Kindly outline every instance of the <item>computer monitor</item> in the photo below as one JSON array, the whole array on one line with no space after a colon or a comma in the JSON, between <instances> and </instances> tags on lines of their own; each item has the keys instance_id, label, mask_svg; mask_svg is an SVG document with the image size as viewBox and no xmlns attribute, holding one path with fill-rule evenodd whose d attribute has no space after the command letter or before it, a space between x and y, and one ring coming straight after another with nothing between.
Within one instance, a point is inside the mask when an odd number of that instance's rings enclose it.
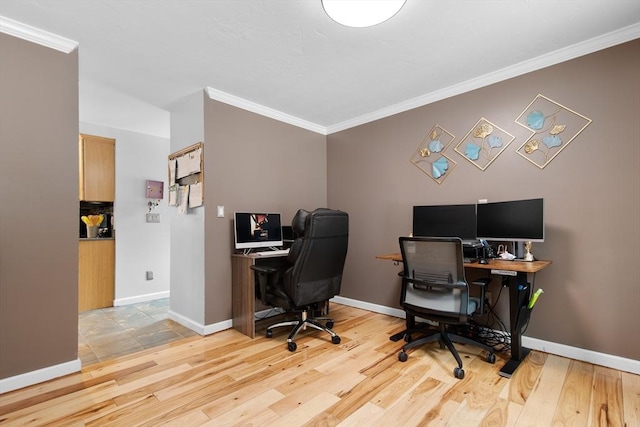
<instances>
[{"instance_id":1,"label":"computer monitor","mask_svg":"<svg viewBox=\"0 0 640 427\"><path fill-rule=\"evenodd\" d=\"M281 220L281 215L278 213L236 212L234 214L234 241L235 249L243 249L247 250L256 248L283 247L283 240Z\"/></svg>"},{"instance_id":2,"label":"computer monitor","mask_svg":"<svg viewBox=\"0 0 640 427\"><path fill-rule=\"evenodd\" d=\"M458 237L462 239L464 243L468 244L476 241L476 204L460 204L458 205L445 205L413 206L413 235L417 237L419 236L430 237Z\"/></svg>"},{"instance_id":3,"label":"computer monitor","mask_svg":"<svg viewBox=\"0 0 640 427\"><path fill-rule=\"evenodd\" d=\"M496 202L477 205L477 238L484 240L521 242L525 241L536 242L543 242L545 237L544 214L544 198L512 201Z\"/></svg>"}]
</instances>

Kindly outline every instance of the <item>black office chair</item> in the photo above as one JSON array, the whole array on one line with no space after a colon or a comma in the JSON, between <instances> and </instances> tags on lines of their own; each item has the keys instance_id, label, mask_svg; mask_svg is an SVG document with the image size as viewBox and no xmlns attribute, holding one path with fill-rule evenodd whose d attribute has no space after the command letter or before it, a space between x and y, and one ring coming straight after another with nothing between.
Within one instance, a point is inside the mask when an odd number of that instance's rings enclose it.
<instances>
[{"instance_id":1,"label":"black office chair","mask_svg":"<svg viewBox=\"0 0 640 427\"><path fill-rule=\"evenodd\" d=\"M317 311L325 312L321 308L333 297L340 292L343 270L347 252L349 220L347 212L327 209L317 209L311 212L299 209L292 222L292 226L298 237L293 242L288 257L289 266L283 271L274 267L266 266L251 266L257 273L260 298L265 305L282 308L286 311L300 313L298 320L281 322L267 327L266 337L272 337L272 329L283 326L295 326L287 338L287 348L293 352L298 348L293 338L307 326L330 333L333 344L340 344L340 338L332 329L334 323L332 319L323 316L317 317L309 316Z\"/></svg>"},{"instance_id":2,"label":"black office chair","mask_svg":"<svg viewBox=\"0 0 640 427\"><path fill-rule=\"evenodd\" d=\"M463 336L454 334L447 329L451 325L464 325L470 315L480 308L482 302L469 296L469 291L464 272L462 241L458 238L400 237L399 241L403 262L401 304L406 314L406 319L405 344L398 355L399 361L404 362L408 359L407 350L428 343L439 341L442 347L446 346L456 359L458 366L453 371L455 377L460 379L464 377L463 363L452 342L475 345L487 351L486 362L495 363L496 358L492 347ZM412 333L424 331L416 326L416 317L438 323L438 328L429 330L416 340L412 340Z\"/></svg>"}]
</instances>

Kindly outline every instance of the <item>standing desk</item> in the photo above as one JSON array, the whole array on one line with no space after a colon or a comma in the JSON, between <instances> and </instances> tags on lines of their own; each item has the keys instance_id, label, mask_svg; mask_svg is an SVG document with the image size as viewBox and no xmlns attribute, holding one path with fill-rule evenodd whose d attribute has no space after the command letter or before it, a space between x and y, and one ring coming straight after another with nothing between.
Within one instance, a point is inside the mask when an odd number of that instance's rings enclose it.
<instances>
[{"instance_id":1,"label":"standing desk","mask_svg":"<svg viewBox=\"0 0 640 427\"><path fill-rule=\"evenodd\" d=\"M288 254L271 254L264 252L260 255L253 253L247 255L241 254L232 254L231 258L232 266L232 327L251 338L255 338L255 318L256 306L255 273L251 268L252 265L268 265L277 267L285 264Z\"/></svg>"},{"instance_id":2,"label":"standing desk","mask_svg":"<svg viewBox=\"0 0 640 427\"><path fill-rule=\"evenodd\" d=\"M490 274L494 274L508 277L509 291L509 317L511 341L511 357L500 371L500 375L510 379L514 372L530 351L522 346L522 329L528 322L531 312L526 306L532 294L532 290L527 280L528 274L533 274L547 267L553 261L534 261L530 262L520 261L510 261L499 259L490 259L488 264L472 263L465 263L465 268L488 270ZM375 256L379 259L391 260L397 263L403 262L400 252Z\"/></svg>"}]
</instances>

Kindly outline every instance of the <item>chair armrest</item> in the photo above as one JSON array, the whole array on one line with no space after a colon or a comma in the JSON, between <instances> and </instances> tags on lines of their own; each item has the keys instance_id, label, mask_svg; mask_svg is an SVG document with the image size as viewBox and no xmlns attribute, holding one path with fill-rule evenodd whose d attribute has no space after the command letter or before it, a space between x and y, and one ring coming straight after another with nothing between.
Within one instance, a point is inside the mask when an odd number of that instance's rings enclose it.
<instances>
[{"instance_id":1,"label":"chair armrest","mask_svg":"<svg viewBox=\"0 0 640 427\"><path fill-rule=\"evenodd\" d=\"M473 285L485 287L491 282L491 278L479 278L481 279L477 279L471 282Z\"/></svg>"},{"instance_id":2,"label":"chair armrest","mask_svg":"<svg viewBox=\"0 0 640 427\"><path fill-rule=\"evenodd\" d=\"M256 276L258 284L258 288L256 293L258 297L259 297L263 304L267 305L266 297L268 285L278 280L281 270L275 267L267 265L251 265L250 268L256 272Z\"/></svg>"},{"instance_id":3,"label":"chair armrest","mask_svg":"<svg viewBox=\"0 0 640 427\"><path fill-rule=\"evenodd\" d=\"M486 289L488 285L491 281L491 278L480 278L471 282L473 285L480 286L480 293L481 291L480 300L480 309L478 313L480 315L484 314L485 297Z\"/></svg>"},{"instance_id":4,"label":"chair armrest","mask_svg":"<svg viewBox=\"0 0 640 427\"><path fill-rule=\"evenodd\" d=\"M417 285L418 288L422 287L427 288L447 288L451 289L460 288L467 288L467 284L464 282L452 282L436 280L422 280L409 277L403 275L402 278L405 281L412 284Z\"/></svg>"},{"instance_id":5,"label":"chair armrest","mask_svg":"<svg viewBox=\"0 0 640 427\"><path fill-rule=\"evenodd\" d=\"M279 270L278 268L271 266L255 265L251 265L250 268L260 274L270 274L278 272Z\"/></svg>"}]
</instances>

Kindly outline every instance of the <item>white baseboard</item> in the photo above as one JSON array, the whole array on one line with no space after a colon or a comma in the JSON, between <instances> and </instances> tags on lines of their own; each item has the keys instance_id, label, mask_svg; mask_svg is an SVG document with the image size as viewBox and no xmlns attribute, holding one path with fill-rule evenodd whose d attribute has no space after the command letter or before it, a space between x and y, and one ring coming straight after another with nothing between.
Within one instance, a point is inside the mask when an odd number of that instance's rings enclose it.
<instances>
[{"instance_id":1,"label":"white baseboard","mask_svg":"<svg viewBox=\"0 0 640 427\"><path fill-rule=\"evenodd\" d=\"M5 393L32 385L43 382L77 372L81 371L82 365L79 358L74 360L60 364L51 366L0 380L0 394Z\"/></svg>"},{"instance_id":2,"label":"white baseboard","mask_svg":"<svg viewBox=\"0 0 640 427\"><path fill-rule=\"evenodd\" d=\"M114 306L121 306L139 303L149 301L166 298L170 297L170 291L165 291L149 294L141 295L133 297L124 298L116 299L112 302Z\"/></svg>"},{"instance_id":3,"label":"white baseboard","mask_svg":"<svg viewBox=\"0 0 640 427\"><path fill-rule=\"evenodd\" d=\"M352 299L339 296L337 296L329 300L332 302L365 310L388 315L395 317L401 318L405 319L405 312L401 309L393 308Z\"/></svg>"},{"instance_id":4,"label":"white baseboard","mask_svg":"<svg viewBox=\"0 0 640 427\"><path fill-rule=\"evenodd\" d=\"M168 318L194 331L200 335L205 335L204 330L205 328L203 324L194 321L190 319L171 310L168 310Z\"/></svg>"},{"instance_id":5,"label":"white baseboard","mask_svg":"<svg viewBox=\"0 0 640 427\"><path fill-rule=\"evenodd\" d=\"M232 328L232 320L230 319L213 324L207 325L202 324L194 321L186 317L174 312L169 310L168 314L169 318L203 336L209 335L213 333Z\"/></svg>"},{"instance_id":6,"label":"white baseboard","mask_svg":"<svg viewBox=\"0 0 640 427\"><path fill-rule=\"evenodd\" d=\"M224 330L233 328L232 327L232 320L230 319L228 320L227 320L212 324L204 326L203 331L204 331L203 335L208 335Z\"/></svg>"},{"instance_id":7,"label":"white baseboard","mask_svg":"<svg viewBox=\"0 0 640 427\"><path fill-rule=\"evenodd\" d=\"M640 361L607 354L547 341L529 337L523 335L522 340L523 346L531 349L586 362L619 370L636 374L640 374Z\"/></svg>"},{"instance_id":8,"label":"white baseboard","mask_svg":"<svg viewBox=\"0 0 640 427\"><path fill-rule=\"evenodd\" d=\"M524 347L556 355L590 363L640 375L640 361L607 354L551 342L529 337L523 335L522 343ZM403 310L365 302L339 296L335 296L331 301L341 304L383 314L401 318L405 318L405 314Z\"/></svg>"}]
</instances>

